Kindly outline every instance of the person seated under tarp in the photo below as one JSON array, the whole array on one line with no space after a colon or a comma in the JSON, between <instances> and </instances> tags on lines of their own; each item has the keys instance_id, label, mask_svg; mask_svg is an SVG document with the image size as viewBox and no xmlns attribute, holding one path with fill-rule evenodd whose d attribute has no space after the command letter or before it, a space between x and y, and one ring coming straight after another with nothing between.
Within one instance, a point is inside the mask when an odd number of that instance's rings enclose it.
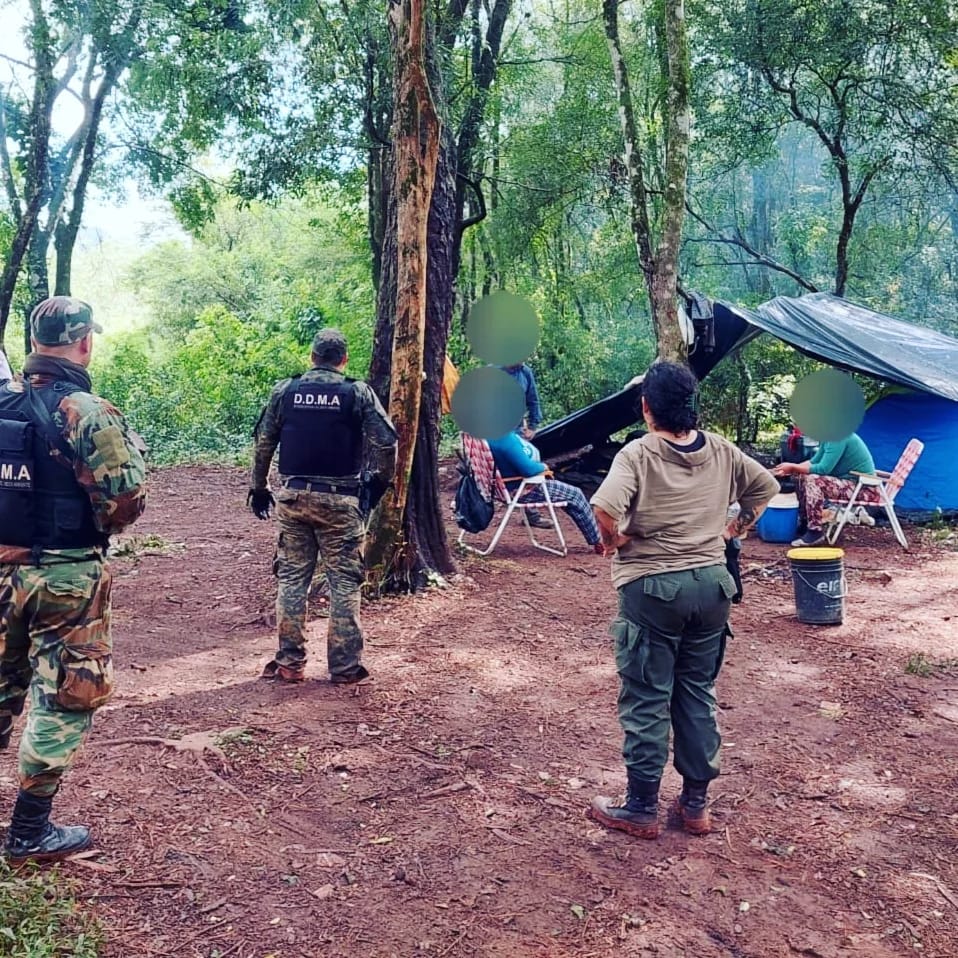
<instances>
[{"instance_id":1,"label":"person seated under tarp","mask_svg":"<svg viewBox=\"0 0 958 958\"><path fill-rule=\"evenodd\" d=\"M513 431L499 438L487 441L500 475L505 478L525 478L539 475L547 471L546 465L539 460L539 454L535 447ZM548 477L545 481L551 500L568 502L567 511L589 545L598 554L602 554L599 531L591 508L582 491L568 484ZM536 486L523 495L522 502L545 503L545 496L541 486ZM511 493L520 484L516 481L506 484Z\"/></svg>"},{"instance_id":2,"label":"person seated under tarp","mask_svg":"<svg viewBox=\"0 0 958 958\"><path fill-rule=\"evenodd\" d=\"M791 476L795 478L800 511L806 527L804 534L793 542L792 546L815 546L825 541L825 505L827 501L844 502L854 493L857 482L856 473L875 474L875 466L872 456L865 443L855 432L844 439L831 442L821 442L813 457L800 463L782 462L771 470L776 477ZM878 488L865 486L858 493L858 500L880 504Z\"/></svg>"}]
</instances>

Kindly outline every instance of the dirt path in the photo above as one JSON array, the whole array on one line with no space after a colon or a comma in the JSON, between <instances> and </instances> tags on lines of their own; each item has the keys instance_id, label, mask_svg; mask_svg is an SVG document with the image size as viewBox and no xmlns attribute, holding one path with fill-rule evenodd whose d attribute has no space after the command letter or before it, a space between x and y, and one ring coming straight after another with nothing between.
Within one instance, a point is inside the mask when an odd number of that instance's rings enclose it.
<instances>
[{"instance_id":1,"label":"dirt path","mask_svg":"<svg viewBox=\"0 0 958 958\"><path fill-rule=\"evenodd\" d=\"M887 530L851 530L846 545L851 594L844 626L812 628L798 624L782 548L747 542L747 600L733 615L735 634L720 681L725 772L713 788L718 831L701 840L668 830L657 842L641 842L594 827L582 814L593 793L619 794L624 785L608 624L615 608L606 562L577 544L567 560L532 554L519 535L511 535L493 560L468 559L455 586L411 599L383 601L364 612L374 684L343 690L325 681L321 619L314 622L310 680L301 688L279 687L255 679L273 649L271 556L274 525L255 521L244 511L245 479L237 470L190 468L155 473L149 511L137 528L132 555L116 561L115 626L120 688L57 801L59 816L95 824L98 856L67 864L109 929L108 957L300 958L304 956L742 956L954 956L958 951L958 668L909 675L906 664L958 658L958 554L923 544L904 555ZM0 754L0 779L10 790L15 769L13 750ZM665 782L666 799L679 787L671 768Z\"/></svg>"}]
</instances>

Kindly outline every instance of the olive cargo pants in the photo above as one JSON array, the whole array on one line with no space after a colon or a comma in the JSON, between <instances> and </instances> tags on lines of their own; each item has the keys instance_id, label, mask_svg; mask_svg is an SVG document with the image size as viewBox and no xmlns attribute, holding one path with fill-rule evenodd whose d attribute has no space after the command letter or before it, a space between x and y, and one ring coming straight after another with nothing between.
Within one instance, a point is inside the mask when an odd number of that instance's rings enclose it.
<instances>
[{"instance_id":1,"label":"olive cargo pants","mask_svg":"<svg viewBox=\"0 0 958 958\"><path fill-rule=\"evenodd\" d=\"M654 783L660 779L667 760L670 725L673 733L674 765L682 777L707 782L719 774L720 733L717 726L714 685L724 657L730 601L735 592L734 581L723 564L684 571L645 576L619 588L619 616L610 628L615 640L616 665L621 682L617 713L624 732L623 756L630 776Z\"/></svg>"}]
</instances>

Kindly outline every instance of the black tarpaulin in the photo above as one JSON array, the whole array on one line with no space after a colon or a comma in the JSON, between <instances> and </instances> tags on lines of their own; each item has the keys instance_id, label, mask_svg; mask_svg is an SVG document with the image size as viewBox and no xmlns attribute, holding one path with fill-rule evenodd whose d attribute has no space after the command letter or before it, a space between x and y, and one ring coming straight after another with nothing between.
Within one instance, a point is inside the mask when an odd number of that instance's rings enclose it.
<instances>
[{"instance_id":1,"label":"black tarpaulin","mask_svg":"<svg viewBox=\"0 0 958 958\"><path fill-rule=\"evenodd\" d=\"M626 429L641 422L641 414L637 410L639 391L637 386L627 386L621 390L565 417L537 432L533 441L545 460L589 445L600 446L613 434ZM759 335L762 331L752 323L752 314L746 310L717 302L713 303L714 316L714 348L697 341L689 353L689 364L700 381L736 347ZM644 373L645 369L636 369L636 375Z\"/></svg>"},{"instance_id":2,"label":"black tarpaulin","mask_svg":"<svg viewBox=\"0 0 958 958\"><path fill-rule=\"evenodd\" d=\"M958 401L958 339L884 315L830 294L820 293L795 298L778 297L752 310L714 300L714 348L709 349L698 339L690 352L689 365L701 380L735 349L765 331L813 358L850 371L864 373L885 381ZM639 390L633 385L541 429L533 440L546 460L586 446L604 444L609 436L639 423L642 417L636 412Z\"/></svg>"},{"instance_id":3,"label":"black tarpaulin","mask_svg":"<svg viewBox=\"0 0 958 958\"><path fill-rule=\"evenodd\" d=\"M749 323L788 343L809 356L850 371L866 373L882 380L958 401L958 340L933 330L896 319L829 294L819 293L796 298L778 297L748 313Z\"/></svg>"}]
</instances>

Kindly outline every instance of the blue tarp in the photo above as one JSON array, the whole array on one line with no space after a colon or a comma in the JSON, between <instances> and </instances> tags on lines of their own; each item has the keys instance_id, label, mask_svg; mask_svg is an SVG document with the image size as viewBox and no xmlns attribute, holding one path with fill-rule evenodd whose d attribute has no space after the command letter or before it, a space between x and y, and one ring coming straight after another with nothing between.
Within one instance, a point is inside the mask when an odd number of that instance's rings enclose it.
<instances>
[{"instance_id":1,"label":"blue tarp","mask_svg":"<svg viewBox=\"0 0 958 958\"><path fill-rule=\"evenodd\" d=\"M879 469L892 470L907 442L914 437L926 443L923 453L896 499L896 510L958 510L958 403L924 393L910 392L890 394L879 399L867 410L859 434L868 446Z\"/></svg>"}]
</instances>

